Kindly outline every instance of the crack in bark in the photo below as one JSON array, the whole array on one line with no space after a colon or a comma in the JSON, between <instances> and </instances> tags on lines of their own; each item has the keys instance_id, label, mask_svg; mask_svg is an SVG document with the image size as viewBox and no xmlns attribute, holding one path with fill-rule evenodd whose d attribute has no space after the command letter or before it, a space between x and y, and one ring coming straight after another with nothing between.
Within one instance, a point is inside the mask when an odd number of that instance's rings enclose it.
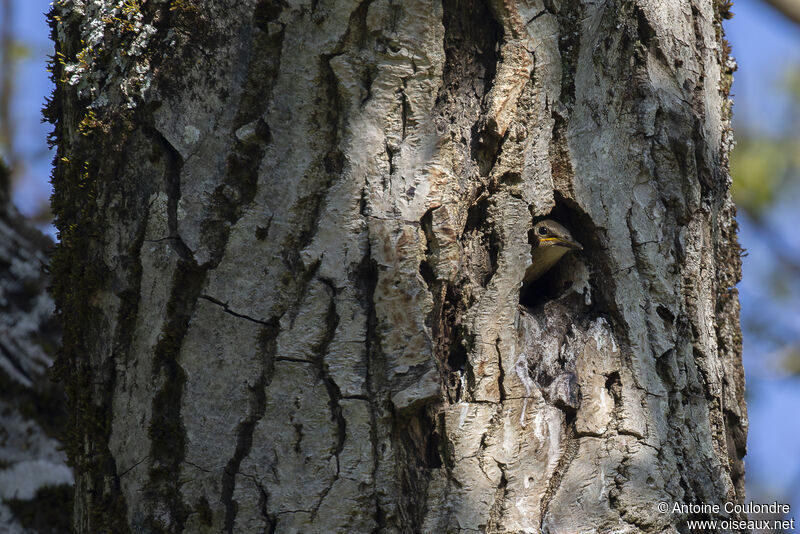
<instances>
[{"instance_id":1,"label":"crack in bark","mask_svg":"<svg viewBox=\"0 0 800 534\"><path fill-rule=\"evenodd\" d=\"M150 456L146 454L141 460L137 461L132 465L116 476L119 480L120 479L127 474L144 462L150 458Z\"/></svg>"},{"instance_id":2,"label":"crack in bark","mask_svg":"<svg viewBox=\"0 0 800 534\"><path fill-rule=\"evenodd\" d=\"M238 505L233 499L237 476L242 460L248 456L252 447L253 435L256 426L263 418L266 411L266 389L271 382L274 370L274 363L276 351L277 337L280 331L279 317L274 317L265 323L259 335L259 344L264 356L261 373L254 385L250 388L251 402L249 412L244 420L238 425L236 448L234 454L227 463L223 471L220 500L225 508L224 528L229 534L233 533ZM260 490L264 493L266 502L266 491L259 485Z\"/></svg>"},{"instance_id":3,"label":"crack in bark","mask_svg":"<svg viewBox=\"0 0 800 534\"><path fill-rule=\"evenodd\" d=\"M579 447L579 439L575 430L574 422L567 426L564 436L565 443L563 451L551 473L547 487L540 501L540 529L544 531L546 517L551 503L555 496L568 469L570 464L577 454Z\"/></svg>"},{"instance_id":4,"label":"crack in bark","mask_svg":"<svg viewBox=\"0 0 800 534\"><path fill-rule=\"evenodd\" d=\"M268 511L268 506L269 496L268 492L264 489L263 485L254 478L253 481L259 492L259 509L268 527L265 534L273 534L276 532L277 524L277 519L275 514L270 514Z\"/></svg>"},{"instance_id":5,"label":"crack in bark","mask_svg":"<svg viewBox=\"0 0 800 534\"><path fill-rule=\"evenodd\" d=\"M222 307L224 312L233 316L247 320L258 324L270 326L270 321L266 321L258 319L256 319L245 314L242 314L230 309L227 304L211 296L203 294L199 297L216 305Z\"/></svg>"},{"instance_id":6,"label":"crack in bark","mask_svg":"<svg viewBox=\"0 0 800 534\"><path fill-rule=\"evenodd\" d=\"M405 140L407 136L407 125L410 113L410 104L406 95L407 85L407 78L402 78L402 88L400 92L401 98L401 117L400 115L401 123L401 140Z\"/></svg>"},{"instance_id":7,"label":"crack in bark","mask_svg":"<svg viewBox=\"0 0 800 534\"><path fill-rule=\"evenodd\" d=\"M186 434L181 417L181 408L186 378L186 374L179 362L180 352L203 285L206 278L207 269L199 266L193 261L179 260L173 275L171 294L167 306L166 317L161 335L154 351L153 376L162 380L162 385L152 399L152 414L148 434L151 440L150 455L152 459L149 478L144 495L152 504L152 514L148 518L148 522L154 530L167 528L182 531L188 511L180 496L180 481L174 476L184 459L186 440ZM155 510L164 510L157 502L166 507L166 514L160 512L157 517Z\"/></svg>"},{"instance_id":8,"label":"crack in bark","mask_svg":"<svg viewBox=\"0 0 800 534\"><path fill-rule=\"evenodd\" d=\"M385 149L389 166L389 176L394 175L396 170L394 164L394 156L400 149L394 149L390 146L388 142L385 142ZM388 185L385 178L383 180L383 185L384 189L387 189Z\"/></svg>"},{"instance_id":9,"label":"crack in bark","mask_svg":"<svg viewBox=\"0 0 800 534\"><path fill-rule=\"evenodd\" d=\"M363 256L357 272L355 273L359 300L365 308L366 324L365 346L366 350L366 387L370 410L370 441L372 448L372 496L375 508L374 515L376 526L376 532L381 531L385 525L385 514L381 506L377 493L380 460L379 441L380 402L379 395L384 384L380 374L383 370L381 348L379 334L377 328L377 317L374 300L374 296L378 276L376 263L371 254L371 244L367 235L367 248Z\"/></svg>"},{"instance_id":10,"label":"crack in bark","mask_svg":"<svg viewBox=\"0 0 800 534\"><path fill-rule=\"evenodd\" d=\"M574 0L569 0L556 6L549 6L549 10L555 15L559 26L559 51L562 61L562 73L559 99L550 106L553 123L552 137L549 147L549 157L551 164L551 173L555 190L560 192L565 198L574 198L574 172L566 132L572 107L575 101L575 76L580 48L580 22L583 18L585 11L583 4Z\"/></svg>"},{"instance_id":11,"label":"crack in bark","mask_svg":"<svg viewBox=\"0 0 800 534\"><path fill-rule=\"evenodd\" d=\"M502 524L502 516L504 505L508 496L508 480L506 474L506 464L498 461L494 460L501 473L500 481L499 481L493 502L489 512L489 518L487 524L487 532L494 532L499 531Z\"/></svg>"},{"instance_id":12,"label":"crack in bark","mask_svg":"<svg viewBox=\"0 0 800 534\"><path fill-rule=\"evenodd\" d=\"M525 24L526 26L530 24L542 16L550 12L546 9L544 9L533 15Z\"/></svg>"},{"instance_id":13,"label":"crack in bark","mask_svg":"<svg viewBox=\"0 0 800 534\"><path fill-rule=\"evenodd\" d=\"M193 261L193 251L185 244L178 231L178 218L177 214L178 204L181 195L180 186L182 167L184 162L179 152L167 139L163 134L154 128L149 128L149 134L160 147L165 160L164 189L167 195L167 219L169 235L165 238L170 241L171 247L182 261Z\"/></svg>"},{"instance_id":14,"label":"crack in bark","mask_svg":"<svg viewBox=\"0 0 800 534\"><path fill-rule=\"evenodd\" d=\"M420 261L419 271L434 304L425 321L432 331L434 342L434 362L439 373L442 386L450 403L458 402L460 381L456 375L468 364L465 355L456 355L460 346L457 336L457 314L453 285L446 281L440 281L436 273L441 246L433 229L432 221L434 211L439 207L434 207L427 210L418 222L425 238L424 259Z\"/></svg>"},{"instance_id":15,"label":"crack in bark","mask_svg":"<svg viewBox=\"0 0 800 534\"><path fill-rule=\"evenodd\" d=\"M505 375L503 367L502 354L500 347L500 338L498 337L495 341L495 349L497 354L498 362L498 381L499 403L503 403L506 398L506 393L504 385L504 381Z\"/></svg>"},{"instance_id":16,"label":"crack in bark","mask_svg":"<svg viewBox=\"0 0 800 534\"><path fill-rule=\"evenodd\" d=\"M204 468L199 465L187 460L184 460L183 463L192 467L193 467L198 470L207 473L213 472L211 470Z\"/></svg>"},{"instance_id":17,"label":"crack in bark","mask_svg":"<svg viewBox=\"0 0 800 534\"><path fill-rule=\"evenodd\" d=\"M340 464L339 457L343 449L346 436L346 420L343 415L340 403L341 395L340 389L329 373L325 361L325 356L331 343L334 339L339 320L336 308L336 289L330 281L320 279L331 292L329 306L326 316L326 323L325 336L318 346L314 348L315 359L311 362L317 372L318 378L322 381L328 394L331 413L331 418L336 425L336 442L333 454L336 460L336 474L330 485L322 493L311 514L311 522L315 519L321 505L338 478L340 471Z\"/></svg>"}]
</instances>

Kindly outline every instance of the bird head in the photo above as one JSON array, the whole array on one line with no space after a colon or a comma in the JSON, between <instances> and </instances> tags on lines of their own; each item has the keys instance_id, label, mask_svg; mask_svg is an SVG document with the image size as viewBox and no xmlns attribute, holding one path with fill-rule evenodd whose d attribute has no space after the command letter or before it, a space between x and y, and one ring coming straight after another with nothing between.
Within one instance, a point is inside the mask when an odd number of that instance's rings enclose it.
<instances>
[{"instance_id":1,"label":"bird head","mask_svg":"<svg viewBox=\"0 0 800 534\"><path fill-rule=\"evenodd\" d=\"M583 247L574 239L566 228L560 224L550 219L546 219L534 224L533 231L537 244L537 249L546 249L552 247L563 247L567 249L583 250Z\"/></svg>"}]
</instances>

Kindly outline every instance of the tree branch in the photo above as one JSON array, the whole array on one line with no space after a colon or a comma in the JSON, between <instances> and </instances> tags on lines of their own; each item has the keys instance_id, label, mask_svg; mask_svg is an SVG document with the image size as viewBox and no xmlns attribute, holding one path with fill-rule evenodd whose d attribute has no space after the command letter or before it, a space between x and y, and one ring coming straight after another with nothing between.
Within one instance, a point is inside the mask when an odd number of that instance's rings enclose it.
<instances>
[{"instance_id":1,"label":"tree branch","mask_svg":"<svg viewBox=\"0 0 800 534\"><path fill-rule=\"evenodd\" d=\"M782 15L796 24L800 24L800 0L763 0L768 4L782 14Z\"/></svg>"}]
</instances>

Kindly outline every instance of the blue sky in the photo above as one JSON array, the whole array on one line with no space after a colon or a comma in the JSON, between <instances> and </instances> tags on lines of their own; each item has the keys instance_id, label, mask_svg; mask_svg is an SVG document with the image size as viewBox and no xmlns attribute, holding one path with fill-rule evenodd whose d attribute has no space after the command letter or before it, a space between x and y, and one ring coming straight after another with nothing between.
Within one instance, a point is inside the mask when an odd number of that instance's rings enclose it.
<instances>
[{"instance_id":1,"label":"blue sky","mask_svg":"<svg viewBox=\"0 0 800 534\"><path fill-rule=\"evenodd\" d=\"M31 55L29 59L20 63L15 78L15 105L12 111L19 128L15 145L23 160L25 166L20 182L14 191L13 196L15 203L24 214L29 215L37 211L37 207L48 201L50 194L49 176L52 159L47 147L46 136L51 129L51 125L41 123L41 109L44 104L44 99L51 91L49 74L46 70L47 55L52 54L52 45L49 40L49 29L44 15L49 9L49 1L41 0L13 0L15 12L14 27L16 37L30 47Z\"/></svg>"},{"instance_id":2,"label":"blue sky","mask_svg":"<svg viewBox=\"0 0 800 534\"><path fill-rule=\"evenodd\" d=\"M739 70L734 75L733 93L735 102L734 113L734 122L737 127L746 127L765 134L775 134L785 127L785 112L788 106L787 96L778 88L787 69L800 66L800 27L786 19L760 0L736 0L733 6L734 18L724 23L726 35L732 46L733 54L739 65Z\"/></svg>"}]
</instances>

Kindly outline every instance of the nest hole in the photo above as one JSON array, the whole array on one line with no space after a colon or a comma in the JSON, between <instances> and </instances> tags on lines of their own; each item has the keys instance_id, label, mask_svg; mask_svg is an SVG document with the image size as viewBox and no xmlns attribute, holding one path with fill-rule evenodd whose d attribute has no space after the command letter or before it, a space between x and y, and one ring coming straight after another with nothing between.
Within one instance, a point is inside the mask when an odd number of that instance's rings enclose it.
<instances>
[{"instance_id":1,"label":"nest hole","mask_svg":"<svg viewBox=\"0 0 800 534\"><path fill-rule=\"evenodd\" d=\"M521 287L519 303L528 308L537 308L552 300L562 297L573 289L580 291L579 286L589 286L589 278L588 259L597 246L597 236L591 219L576 206L556 193L556 205L548 215L533 218L532 226L544 219L552 219L566 227L570 232L575 240L583 246L583 251L571 251L566 254L548 271L538 279ZM537 239L531 226L528 235L528 240L532 248L536 245Z\"/></svg>"},{"instance_id":2,"label":"nest hole","mask_svg":"<svg viewBox=\"0 0 800 534\"><path fill-rule=\"evenodd\" d=\"M573 287L574 283L572 279L571 275L562 263L568 263L567 257L563 259L540 278L529 284L523 286L520 291L520 304L528 308L535 308L544 304L549 301L554 300L562 296Z\"/></svg>"}]
</instances>

